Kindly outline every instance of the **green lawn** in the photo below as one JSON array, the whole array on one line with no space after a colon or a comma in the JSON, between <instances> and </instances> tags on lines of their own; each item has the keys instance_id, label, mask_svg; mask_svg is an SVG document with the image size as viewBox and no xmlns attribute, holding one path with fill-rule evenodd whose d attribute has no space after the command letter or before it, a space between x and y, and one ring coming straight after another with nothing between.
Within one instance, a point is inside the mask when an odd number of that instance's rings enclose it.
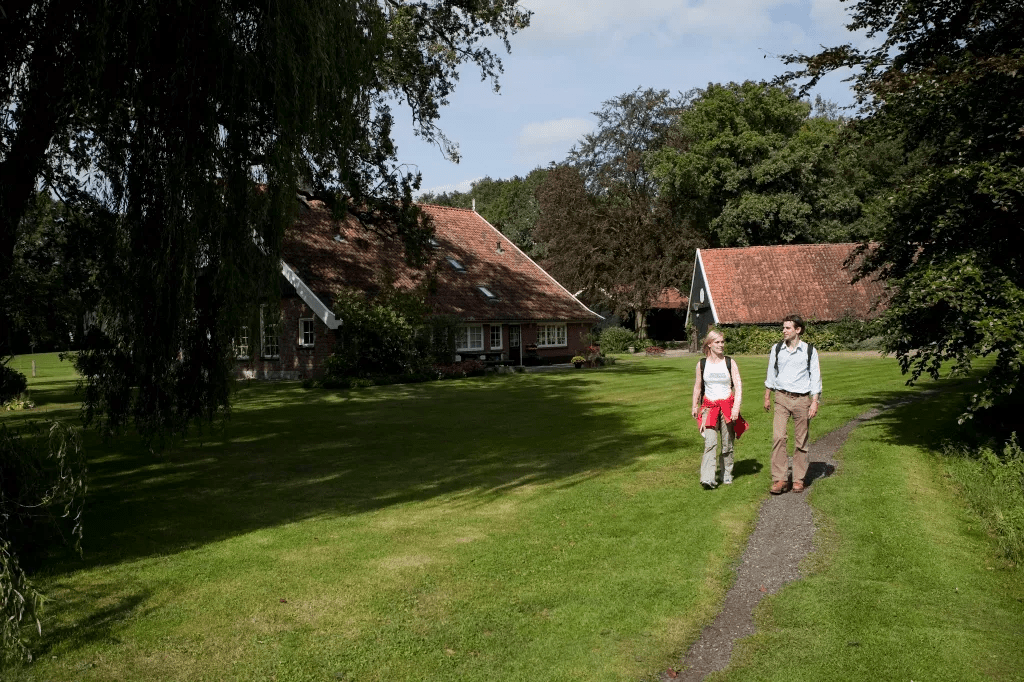
<instances>
[{"instance_id":1,"label":"green lawn","mask_svg":"<svg viewBox=\"0 0 1024 682\"><path fill-rule=\"evenodd\" d=\"M737 357L748 386L745 413L753 428L737 444L736 484L707 493L697 484L701 442L689 414L694 359L637 359L599 370L505 376L344 392L306 391L293 382L241 386L230 421L155 456L129 438L106 446L87 434L91 465L83 560L64 558L36 580L51 598L40 637L30 638L38 662L7 673L11 680L580 680L649 680L679 657L717 611L768 484L769 418L761 408L765 357ZM826 397L811 436L839 426L870 407L909 393L894 361L867 356L823 354ZM39 376L29 382L39 413L74 417L74 377L50 356L36 356ZM964 637L958 662L1005 652L988 637ZM992 553L985 538L950 521L935 532L972 537L980 558ZM845 490L858 473L849 465L841 477L821 485L814 502ZM775 668L749 653L742 674L759 680ZM858 520L878 505L869 486L852 513ZM934 505L960 509L939 479ZM782 631L775 598L764 625ZM922 453L926 465L912 470L932 477L938 465ZM836 513L833 535L842 538L844 519ZM0 418L15 423L27 413L8 413ZM823 555L842 557L840 542Z\"/></svg>"}]
</instances>

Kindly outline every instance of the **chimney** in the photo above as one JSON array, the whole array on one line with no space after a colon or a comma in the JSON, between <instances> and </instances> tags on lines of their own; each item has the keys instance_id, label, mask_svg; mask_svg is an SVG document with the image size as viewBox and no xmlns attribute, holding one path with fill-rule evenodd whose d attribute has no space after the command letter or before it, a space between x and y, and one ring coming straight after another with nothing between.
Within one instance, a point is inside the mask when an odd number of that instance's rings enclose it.
<instances>
[{"instance_id":1,"label":"chimney","mask_svg":"<svg viewBox=\"0 0 1024 682\"><path fill-rule=\"evenodd\" d=\"M475 213L476 211L475 202L475 198L472 198L472 209Z\"/></svg>"}]
</instances>

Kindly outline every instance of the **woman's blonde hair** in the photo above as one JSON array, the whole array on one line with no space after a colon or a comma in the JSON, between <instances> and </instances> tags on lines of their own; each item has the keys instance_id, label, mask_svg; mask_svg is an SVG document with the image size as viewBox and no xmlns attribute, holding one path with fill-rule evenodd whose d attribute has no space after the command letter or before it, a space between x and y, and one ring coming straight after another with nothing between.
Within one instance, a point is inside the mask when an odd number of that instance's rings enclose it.
<instances>
[{"instance_id":1,"label":"woman's blonde hair","mask_svg":"<svg viewBox=\"0 0 1024 682\"><path fill-rule=\"evenodd\" d=\"M724 339L724 334L715 328L710 328L707 333L702 343L702 351L705 356L710 356L710 344L717 339Z\"/></svg>"}]
</instances>

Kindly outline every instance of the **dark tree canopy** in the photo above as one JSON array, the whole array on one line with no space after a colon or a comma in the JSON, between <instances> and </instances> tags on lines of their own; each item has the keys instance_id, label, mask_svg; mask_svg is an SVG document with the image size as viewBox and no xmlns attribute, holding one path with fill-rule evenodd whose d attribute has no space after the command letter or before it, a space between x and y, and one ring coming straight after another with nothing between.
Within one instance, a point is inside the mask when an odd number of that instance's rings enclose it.
<instances>
[{"instance_id":1,"label":"dark tree canopy","mask_svg":"<svg viewBox=\"0 0 1024 682\"><path fill-rule=\"evenodd\" d=\"M685 104L685 97L671 95L666 90L638 89L607 101L596 115L599 123L596 132L586 135L570 153L566 163L551 171L537 192L541 210L534 236L548 244L548 265L553 275L573 291L584 290L590 298L603 298L619 312L646 311L654 298L665 286L676 286L689 277L684 270L692 263L694 249L701 244L687 222L680 218L678 207L661 194L646 165L647 154L664 144L670 125Z\"/></svg>"},{"instance_id":2,"label":"dark tree canopy","mask_svg":"<svg viewBox=\"0 0 1024 682\"><path fill-rule=\"evenodd\" d=\"M876 48L860 52L847 44L811 56L793 55L787 61L802 68L786 76L810 87L824 74L846 66L860 68L853 80L866 116L857 124L864 136L899 147L908 164L878 193L871 209L881 227L878 247L870 252L865 271L881 274L892 288L892 300L885 319L889 330L887 345L914 380L926 373L938 378L945 362L950 362L954 373L966 371L978 355L995 355L996 362L973 401L972 412L1018 397L1024 375L1024 262L1020 245L1024 240L1024 120L1024 3L1019 0L928 0L920 1L860 0L852 4L850 29L885 38Z\"/></svg>"},{"instance_id":3,"label":"dark tree canopy","mask_svg":"<svg viewBox=\"0 0 1024 682\"><path fill-rule=\"evenodd\" d=\"M133 420L145 433L175 432L228 406L231 334L252 317L257 304L273 300L281 235L295 208L295 186L302 183L343 211L356 211L366 225L398 240L415 260L430 233L410 199L419 179L399 166L391 134L394 105L409 110L418 133L454 158L458 152L436 127L440 109L457 81L460 64L472 63L495 84L502 65L482 40L494 36L503 41L527 25L530 16L512 0L298 0L287 3L255 3L243 0L75 3L15 0L3 4L0 30L0 286L10 286L15 245L37 186L79 210L106 210L114 217L98 282L102 296L97 309L106 343L81 357L87 380L86 411L114 430Z\"/></svg>"}]
</instances>

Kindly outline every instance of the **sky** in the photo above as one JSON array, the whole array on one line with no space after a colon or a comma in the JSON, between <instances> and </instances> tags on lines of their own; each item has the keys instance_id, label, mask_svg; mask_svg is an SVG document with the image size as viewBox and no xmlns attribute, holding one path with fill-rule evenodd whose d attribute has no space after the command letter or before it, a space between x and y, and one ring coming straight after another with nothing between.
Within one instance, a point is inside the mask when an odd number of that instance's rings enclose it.
<instances>
[{"instance_id":1,"label":"sky","mask_svg":"<svg viewBox=\"0 0 1024 682\"><path fill-rule=\"evenodd\" d=\"M445 158L440 149L415 137L407 111L396 111L395 135L400 163L422 173L421 192L469 191L471 182L487 176L497 180L526 175L534 168L563 160L574 143L597 126L593 113L608 99L641 88L667 89L675 93L716 83L768 80L788 70L777 56L790 53L816 53L821 47L849 43L862 46L865 38L847 32L848 5L836 0L525 0L520 3L534 12L530 27L511 38L512 53L501 51L504 68L498 93L471 68L466 66L448 106L441 108L440 129L457 144L462 158L458 165ZM843 105L854 100L843 74L831 74L813 92Z\"/></svg>"}]
</instances>

